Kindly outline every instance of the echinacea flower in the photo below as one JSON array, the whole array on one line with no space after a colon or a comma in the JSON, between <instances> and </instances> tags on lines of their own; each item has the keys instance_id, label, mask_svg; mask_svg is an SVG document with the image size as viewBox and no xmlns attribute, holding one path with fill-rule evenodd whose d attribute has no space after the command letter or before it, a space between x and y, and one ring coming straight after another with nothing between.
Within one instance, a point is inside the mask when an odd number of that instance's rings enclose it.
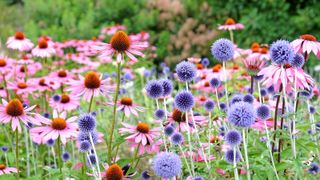
<instances>
[{"instance_id":1,"label":"echinacea flower","mask_svg":"<svg viewBox=\"0 0 320 180\"><path fill-rule=\"evenodd\" d=\"M38 45L32 50L32 55L36 57L44 58L48 58L55 54L55 50L52 46L51 47L45 39L41 39L38 41Z\"/></svg>"},{"instance_id":2,"label":"echinacea flower","mask_svg":"<svg viewBox=\"0 0 320 180\"><path fill-rule=\"evenodd\" d=\"M63 111L67 111L68 112L76 109L80 104L79 97L76 96L71 94L62 94L59 99L60 100L56 101L52 98L50 99L49 103L52 108L58 110L59 112Z\"/></svg>"},{"instance_id":3,"label":"echinacea flower","mask_svg":"<svg viewBox=\"0 0 320 180\"><path fill-rule=\"evenodd\" d=\"M265 61L260 59L259 56L260 55L252 54L247 57L243 59L243 63L248 72L251 76L254 76L258 74L259 72L265 65L266 64Z\"/></svg>"},{"instance_id":4,"label":"echinacea flower","mask_svg":"<svg viewBox=\"0 0 320 180\"><path fill-rule=\"evenodd\" d=\"M67 113L65 112L60 113L62 114L58 114L58 112L54 110L53 113L53 118L52 120L45 118L42 119L42 122L43 126L35 127L31 129L30 130L30 134L32 138L32 139L35 143L42 144L46 143L49 139L55 140L59 138L63 144L66 144L68 138L77 137L77 122L76 124L77 117L75 116L66 119Z\"/></svg>"},{"instance_id":5,"label":"echinacea flower","mask_svg":"<svg viewBox=\"0 0 320 180\"><path fill-rule=\"evenodd\" d=\"M55 81L61 83L67 83L70 79L74 78L73 77L72 73L66 70L61 69L55 72L50 73L49 77L53 79Z\"/></svg>"},{"instance_id":6,"label":"echinacea flower","mask_svg":"<svg viewBox=\"0 0 320 180\"><path fill-rule=\"evenodd\" d=\"M13 65L12 61L8 58L4 56L0 56L0 72L2 75L6 75L8 73L12 70L12 65Z\"/></svg>"},{"instance_id":7,"label":"echinacea flower","mask_svg":"<svg viewBox=\"0 0 320 180\"><path fill-rule=\"evenodd\" d=\"M237 23L233 20L235 19L229 18L228 18L225 23L224 25L221 25L217 28L220 30L239 30L244 28L244 25L240 23Z\"/></svg>"},{"instance_id":8,"label":"echinacea flower","mask_svg":"<svg viewBox=\"0 0 320 180\"><path fill-rule=\"evenodd\" d=\"M0 164L0 176L3 175L13 173L17 173L17 169L12 167L7 167L6 165L2 164Z\"/></svg>"},{"instance_id":9,"label":"echinacea flower","mask_svg":"<svg viewBox=\"0 0 320 180\"><path fill-rule=\"evenodd\" d=\"M292 47L293 46L295 53L300 53L305 54L305 52L308 56L312 51L320 60L320 43L313 35L307 34L303 34L305 35L301 35L300 38L297 39L291 42Z\"/></svg>"},{"instance_id":10,"label":"echinacea flower","mask_svg":"<svg viewBox=\"0 0 320 180\"><path fill-rule=\"evenodd\" d=\"M173 125L179 131L189 131L193 132L196 125L197 126L202 126L208 122L208 120L206 120L206 117L200 115L196 115L196 114L192 117L191 113L184 113L178 110L179 109L174 109L168 116L168 121L169 125ZM192 118L194 118L195 124L193 124L193 122ZM187 119L185 118L188 118L188 124L186 121ZM186 114L188 114L188 117L186 117Z\"/></svg>"},{"instance_id":11,"label":"echinacea flower","mask_svg":"<svg viewBox=\"0 0 320 180\"><path fill-rule=\"evenodd\" d=\"M103 79L102 81L102 76L95 72L91 71L92 72L87 73L85 77L79 75L79 80L76 80L70 79L68 83L71 86L67 88L67 91L71 91L71 94L78 96L83 96L83 99L89 102L91 98L92 97L96 97L100 95L105 95L113 90L113 86L109 85L106 83L110 80L108 79Z\"/></svg>"},{"instance_id":12,"label":"echinacea flower","mask_svg":"<svg viewBox=\"0 0 320 180\"><path fill-rule=\"evenodd\" d=\"M133 100L131 98L127 97L123 97L121 100L117 101L117 106L118 104L117 110L119 111L123 111L126 117L130 117L131 112L133 115L138 116L138 111L141 112L145 111L144 110L144 108L136 104L133 104ZM114 105L113 102L108 102L105 104L110 105Z\"/></svg>"},{"instance_id":13,"label":"echinacea flower","mask_svg":"<svg viewBox=\"0 0 320 180\"><path fill-rule=\"evenodd\" d=\"M117 58L117 63L121 63L124 59L124 55L126 54L130 59L131 60L135 62L139 60L135 57L135 55L137 56L144 57L144 55L141 51L148 47L148 44L146 43L132 40L124 31L117 31L112 37L110 41L110 45L109 43L104 43L100 42L97 47L94 48L101 52L100 53L99 57L102 58L109 57L115 54Z\"/></svg>"},{"instance_id":14,"label":"echinacea flower","mask_svg":"<svg viewBox=\"0 0 320 180\"><path fill-rule=\"evenodd\" d=\"M133 173L127 174L127 172L128 168L123 167L122 169L118 164L113 164L109 166L108 164L104 163L103 167L104 165L105 172L103 172L101 173L101 177L106 178L108 180L129 180L137 173Z\"/></svg>"},{"instance_id":15,"label":"echinacea flower","mask_svg":"<svg viewBox=\"0 0 320 180\"><path fill-rule=\"evenodd\" d=\"M2 99L2 103L0 106L0 123L6 124L11 122L12 129L14 132L17 128L20 133L21 130L20 121L24 123L26 126L29 123L40 125L40 121L45 118L38 114L30 112L35 108L35 105L30 107L23 107L23 105L20 100L16 99L14 99L8 102L6 100Z\"/></svg>"},{"instance_id":16,"label":"echinacea flower","mask_svg":"<svg viewBox=\"0 0 320 180\"><path fill-rule=\"evenodd\" d=\"M16 31L15 36L9 37L6 43L7 47L10 49L21 51L28 51L32 49L34 45L30 40L26 38L23 32L17 32Z\"/></svg>"},{"instance_id":17,"label":"echinacea flower","mask_svg":"<svg viewBox=\"0 0 320 180\"><path fill-rule=\"evenodd\" d=\"M8 82L8 89L13 90L17 93L15 94L20 94L27 95L35 91L36 90L33 85L30 81L29 79L27 82L26 82L22 80L19 80L15 82Z\"/></svg>"},{"instance_id":18,"label":"echinacea flower","mask_svg":"<svg viewBox=\"0 0 320 180\"><path fill-rule=\"evenodd\" d=\"M131 125L126 123L122 123L122 124L124 127L119 129L119 131L121 134L125 134L129 133L129 136L125 138L129 141L133 141L137 144L141 143L142 146L144 146L152 144L154 140L154 138L158 136L160 131L160 128L154 128L150 129L148 124L141 122L139 122L137 126Z\"/></svg>"}]
</instances>

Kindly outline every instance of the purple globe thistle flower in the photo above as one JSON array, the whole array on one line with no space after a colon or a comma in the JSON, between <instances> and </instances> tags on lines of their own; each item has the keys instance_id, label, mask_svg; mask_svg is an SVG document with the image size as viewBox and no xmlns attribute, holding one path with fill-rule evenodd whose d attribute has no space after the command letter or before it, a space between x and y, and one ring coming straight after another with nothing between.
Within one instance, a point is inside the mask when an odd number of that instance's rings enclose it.
<instances>
[{"instance_id":1,"label":"purple globe thistle flower","mask_svg":"<svg viewBox=\"0 0 320 180\"><path fill-rule=\"evenodd\" d=\"M47 146L52 147L54 146L55 142L55 140L51 139L49 139L46 143Z\"/></svg>"},{"instance_id":2,"label":"purple globe thistle flower","mask_svg":"<svg viewBox=\"0 0 320 180\"><path fill-rule=\"evenodd\" d=\"M220 103L219 106L222 111L225 111L227 107L228 106L224 103Z\"/></svg>"},{"instance_id":3,"label":"purple globe thistle flower","mask_svg":"<svg viewBox=\"0 0 320 180\"><path fill-rule=\"evenodd\" d=\"M8 147L4 145L1 147L2 152L6 153L8 151Z\"/></svg>"},{"instance_id":4,"label":"purple globe thistle flower","mask_svg":"<svg viewBox=\"0 0 320 180\"><path fill-rule=\"evenodd\" d=\"M260 139L260 142L266 142L267 138L266 140L266 137L260 137L259 141Z\"/></svg>"},{"instance_id":5,"label":"purple globe thistle flower","mask_svg":"<svg viewBox=\"0 0 320 180\"><path fill-rule=\"evenodd\" d=\"M150 176L148 171L143 171L141 174L141 180L150 180L151 178L151 176Z\"/></svg>"},{"instance_id":6,"label":"purple globe thistle flower","mask_svg":"<svg viewBox=\"0 0 320 180\"><path fill-rule=\"evenodd\" d=\"M64 152L62 155L63 162L64 161L68 161L70 158L70 154L68 152Z\"/></svg>"},{"instance_id":7,"label":"purple globe thistle flower","mask_svg":"<svg viewBox=\"0 0 320 180\"><path fill-rule=\"evenodd\" d=\"M235 154L233 149L230 149L226 151L225 154L225 159L228 163L232 164L234 163L234 159L236 163L240 161L240 154L238 150L236 150Z\"/></svg>"},{"instance_id":8,"label":"purple globe thistle flower","mask_svg":"<svg viewBox=\"0 0 320 180\"><path fill-rule=\"evenodd\" d=\"M174 132L175 130L173 126L169 125L168 125L164 128L164 132L166 136L171 136Z\"/></svg>"},{"instance_id":9,"label":"purple globe thistle flower","mask_svg":"<svg viewBox=\"0 0 320 180\"><path fill-rule=\"evenodd\" d=\"M154 114L155 118L159 119L163 119L165 116L165 111L161 109L157 109Z\"/></svg>"},{"instance_id":10,"label":"purple globe thistle flower","mask_svg":"<svg viewBox=\"0 0 320 180\"><path fill-rule=\"evenodd\" d=\"M166 66L162 68L164 69L161 71L165 74L169 74L170 72L170 68Z\"/></svg>"},{"instance_id":11,"label":"purple globe thistle flower","mask_svg":"<svg viewBox=\"0 0 320 180\"><path fill-rule=\"evenodd\" d=\"M244 128L250 127L255 121L256 117L256 112L254 108L251 104L244 102L239 102L231 106L230 110L229 108L227 119L228 117L229 122L236 126Z\"/></svg>"},{"instance_id":12,"label":"purple globe thistle flower","mask_svg":"<svg viewBox=\"0 0 320 180\"><path fill-rule=\"evenodd\" d=\"M90 138L89 133L84 132L80 131L78 135L77 140L80 142L85 141L89 141L90 143ZM96 144L98 141L98 134L94 131L90 133L92 137L93 144Z\"/></svg>"},{"instance_id":13,"label":"purple globe thistle flower","mask_svg":"<svg viewBox=\"0 0 320 180\"><path fill-rule=\"evenodd\" d=\"M272 85L267 88L267 92L270 94L273 94L275 91L274 86Z\"/></svg>"},{"instance_id":14,"label":"purple globe thistle flower","mask_svg":"<svg viewBox=\"0 0 320 180\"><path fill-rule=\"evenodd\" d=\"M234 54L234 47L233 43L230 40L222 38L216 41L215 41L211 47L211 53L215 59L216 59L221 62L231 60L233 58Z\"/></svg>"},{"instance_id":15,"label":"purple globe thistle flower","mask_svg":"<svg viewBox=\"0 0 320 180\"><path fill-rule=\"evenodd\" d=\"M145 71L144 69L143 76L146 78L150 77L151 73L151 71L147 69Z\"/></svg>"},{"instance_id":16,"label":"purple globe thistle flower","mask_svg":"<svg viewBox=\"0 0 320 180\"><path fill-rule=\"evenodd\" d=\"M243 97L243 101L248 103L253 104L254 100L254 98L251 94L247 94Z\"/></svg>"},{"instance_id":17,"label":"purple globe thistle flower","mask_svg":"<svg viewBox=\"0 0 320 180\"><path fill-rule=\"evenodd\" d=\"M43 113L43 115L44 117L49 119L50 118L50 114L47 112Z\"/></svg>"},{"instance_id":18,"label":"purple globe thistle flower","mask_svg":"<svg viewBox=\"0 0 320 180\"><path fill-rule=\"evenodd\" d=\"M294 56L289 63L290 63L291 66L298 68L302 68L305 62L304 56L303 56L300 54L295 54Z\"/></svg>"},{"instance_id":19,"label":"purple globe thistle flower","mask_svg":"<svg viewBox=\"0 0 320 180\"><path fill-rule=\"evenodd\" d=\"M208 112L214 111L213 110L215 106L215 103L211 100L206 100L208 101L205 101L204 105L204 109Z\"/></svg>"},{"instance_id":20,"label":"purple globe thistle flower","mask_svg":"<svg viewBox=\"0 0 320 180\"><path fill-rule=\"evenodd\" d=\"M103 73L102 78L103 80L109 78L111 76L107 73Z\"/></svg>"},{"instance_id":21,"label":"purple globe thistle flower","mask_svg":"<svg viewBox=\"0 0 320 180\"><path fill-rule=\"evenodd\" d=\"M265 120L267 120L270 116L270 111L269 107L265 105L262 105L258 107L256 111L257 111L257 115L260 119Z\"/></svg>"},{"instance_id":22,"label":"purple globe thistle flower","mask_svg":"<svg viewBox=\"0 0 320 180\"><path fill-rule=\"evenodd\" d=\"M83 115L82 113L78 119L78 126L80 131L88 133L95 131L96 125L96 120L94 116L90 113L84 113Z\"/></svg>"},{"instance_id":23,"label":"purple globe thistle flower","mask_svg":"<svg viewBox=\"0 0 320 180\"><path fill-rule=\"evenodd\" d=\"M212 88L218 88L221 84L220 80L217 78L212 78L209 83Z\"/></svg>"},{"instance_id":24,"label":"purple globe thistle flower","mask_svg":"<svg viewBox=\"0 0 320 180\"><path fill-rule=\"evenodd\" d=\"M310 105L309 110L310 114L315 114L316 110L315 107L311 106Z\"/></svg>"},{"instance_id":25,"label":"purple globe thistle flower","mask_svg":"<svg viewBox=\"0 0 320 180\"><path fill-rule=\"evenodd\" d=\"M308 170L309 173L314 175L319 173L320 171L320 166L316 163L314 162L310 164L310 168Z\"/></svg>"},{"instance_id":26,"label":"purple globe thistle flower","mask_svg":"<svg viewBox=\"0 0 320 180\"><path fill-rule=\"evenodd\" d=\"M56 102L60 102L61 98L60 95L56 94L52 96L53 101Z\"/></svg>"},{"instance_id":27,"label":"purple globe thistle flower","mask_svg":"<svg viewBox=\"0 0 320 180\"><path fill-rule=\"evenodd\" d=\"M256 75L255 74L254 79L258 81L262 80L264 76L262 75Z\"/></svg>"},{"instance_id":28,"label":"purple globe thistle flower","mask_svg":"<svg viewBox=\"0 0 320 180\"><path fill-rule=\"evenodd\" d=\"M79 145L79 151L82 152L88 152L91 148L91 143L89 141L85 140L83 141L81 141Z\"/></svg>"},{"instance_id":29,"label":"purple globe thistle flower","mask_svg":"<svg viewBox=\"0 0 320 180\"><path fill-rule=\"evenodd\" d=\"M209 59L207 57L203 57L205 58L202 58L201 63L204 67L208 67L210 63Z\"/></svg>"},{"instance_id":30,"label":"purple globe thistle flower","mask_svg":"<svg viewBox=\"0 0 320 180\"><path fill-rule=\"evenodd\" d=\"M231 106L236 103L243 101L243 95L239 94L236 94L231 98L230 102L230 106Z\"/></svg>"},{"instance_id":31,"label":"purple globe thistle flower","mask_svg":"<svg viewBox=\"0 0 320 180\"><path fill-rule=\"evenodd\" d=\"M267 90L263 88L263 89L260 90L260 94L263 98L264 97L267 95Z\"/></svg>"},{"instance_id":32,"label":"purple globe thistle flower","mask_svg":"<svg viewBox=\"0 0 320 180\"><path fill-rule=\"evenodd\" d=\"M159 80L159 81L163 88L163 96L165 96L165 97L170 95L172 93L173 89L173 85L171 81L167 79L163 79Z\"/></svg>"},{"instance_id":33,"label":"purple globe thistle flower","mask_svg":"<svg viewBox=\"0 0 320 180\"><path fill-rule=\"evenodd\" d=\"M278 40L274 42L273 42L270 48L270 55L272 62L278 64L282 65L288 63L293 60L294 55L294 51L292 47L289 42L290 41L282 40Z\"/></svg>"},{"instance_id":34,"label":"purple globe thistle flower","mask_svg":"<svg viewBox=\"0 0 320 180\"><path fill-rule=\"evenodd\" d=\"M186 91L182 91L180 92L176 95L174 99L174 103L177 109L182 112L186 112L192 109L194 105L194 98L192 94L190 92Z\"/></svg>"},{"instance_id":35,"label":"purple globe thistle flower","mask_svg":"<svg viewBox=\"0 0 320 180\"><path fill-rule=\"evenodd\" d=\"M306 89L304 91L300 92L300 95L303 97L307 99L311 99L313 97L313 93L311 89L310 90Z\"/></svg>"},{"instance_id":36,"label":"purple globe thistle flower","mask_svg":"<svg viewBox=\"0 0 320 180\"><path fill-rule=\"evenodd\" d=\"M186 61L183 61L178 64L177 65L175 69L177 74L178 79L184 82L189 82L193 80L196 76L197 69L196 69L195 65L191 63Z\"/></svg>"},{"instance_id":37,"label":"purple globe thistle flower","mask_svg":"<svg viewBox=\"0 0 320 180\"><path fill-rule=\"evenodd\" d=\"M184 139L183 135L181 133L177 132L178 133L174 133L171 137L171 142L175 145L181 145L183 143Z\"/></svg>"},{"instance_id":38,"label":"purple globe thistle flower","mask_svg":"<svg viewBox=\"0 0 320 180\"><path fill-rule=\"evenodd\" d=\"M206 180L201 176L197 176L193 177L193 179L191 180Z\"/></svg>"},{"instance_id":39,"label":"purple globe thistle flower","mask_svg":"<svg viewBox=\"0 0 320 180\"><path fill-rule=\"evenodd\" d=\"M125 73L123 77L124 77L125 80L129 81L133 79L131 73Z\"/></svg>"},{"instance_id":40,"label":"purple globe thistle flower","mask_svg":"<svg viewBox=\"0 0 320 180\"><path fill-rule=\"evenodd\" d=\"M164 90L162 85L159 81L155 80L152 80L148 81L145 87L145 89L147 93L148 96L154 99L156 99L160 98L163 94Z\"/></svg>"},{"instance_id":41,"label":"purple globe thistle flower","mask_svg":"<svg viewBox=\"0 0 320 180\"><path fill-rule=\"evenodd\" d=\"M96 157L94 156L96 155L89 155L89 157L87 159L87 164L88 166L92 165L96 165L97 161Z\"/></svg>"},{"instance_id":42,"label":"purple globe thistle flower","mask_svg":"<svg viewBox=\"0 0 320 180\"><path fill-rule=\"evenodd\" d=\"M235 130L231 130L226 133L224 138L227 143L232 146L235 146L240 144L242 140L242 137L239 131Z\"/></svg>"},{"instance_id":43,"label":"purple globe thistle flower","mask_svg":"<svg viewBox=\"0 0 320 180\"><path fill-rule=\"evenodd\" d=\"M162 152L158 154L157 154L154 159L153 162L153 168L156 175L167 179L172 178L180 174L182 166L181 161L179 156L174 153L170 152Z\"/></svg>"}]
</instances>

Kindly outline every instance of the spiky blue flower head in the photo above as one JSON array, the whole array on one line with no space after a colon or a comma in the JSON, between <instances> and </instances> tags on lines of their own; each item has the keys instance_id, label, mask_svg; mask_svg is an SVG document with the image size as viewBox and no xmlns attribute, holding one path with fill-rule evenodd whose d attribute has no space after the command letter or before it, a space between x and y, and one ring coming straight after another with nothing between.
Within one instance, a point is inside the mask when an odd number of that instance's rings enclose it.
<instances>
[{"instance_id":1,"label":"spiky blue flower head","mask_svg":"<svg viewBox=\"0 0 320 180\"><path fill-rule=\"evenodd\" d=\"M209 66L210 62L208 58L206 57L204 57L203 59L202 57L201 64L205 67Z\"/></svg>"},{"instance_id":2,"label":"spiky blue flower head","mask_svg":"<svg viewBox=\"0 0 320 180\"><path fill-rule=\"evenodd\" d=\"M215 59L216 59L221 62L231 60L233 58L234 54L234 47L233 43L229 40L224 38L221 38L213 43L211 47L211 53Z\"/></svg>"},{"instance_id":3,"label":"spiky blue flower head","mask_svg":"<svg viewBox=\"0 0 320 180\"><path fill-rule=\"evenodd\" d=\"M163 67L162 73L163 72L165 74L169 74L170 72L170 68L167 66Z\"/></svg>"},{"instance_id":4,"label":"spiky blue flower head","mask_svg":"<svg viewBox=\"0 0 320 180\"><path fill-rule=\"evenodd\" d=\"M171 136L171 142L175 145L181 145L183 143L184 139L183 135L181 133L177 132L175 133Z\"/></svg>"},{"instance_id":5,"label":"spiky blue flower head","mask_svg":"<svg viewBox=\"0 0 320 180\"><path fill-rule=\"evenodd\" d=\"M50 139L46 142L47 146L52 147L54 146L55 142L55 140L51 139Z\"/></svg>"},{"instance_id":6,"label":"spiky blue flower head","mask_svg":"<svg viewBox=\"0 0 320 180\"><path fill-rule=\"evenodd\" d=\"M129 81L133 79L132 74L130 73L125 73L123 77L124 77L125 80Z\"/></svg>"},{"instance_id":7,"label":"spiky blue flower head","mask_svg":"<svg viewBox=\"0 0 320 180\"><path fill-rule=\"evenodd\" d=\"M316 163L314 162L310 164L310 168L308 170L309 173L314 175L319 173L320 171L320 166Z\"/></svg>"},{"instance_id":8,"label":"spiky blue flower head","mask_svg":"<svg viewBox=\"0 0 320 180\"><path fill-rule=\"evenodd\" d=\"M143 171L141 174L141 180L150 180L151 178L151 176L150 176L148 171Z\"/></svg>"},{"instance_id":9,"label":"spiky blue flower head","mask_svg":"<svg viewBox=\"0 0 320 180\"><path fill-rule=\"evenodd\" d=\"M145 89L147 93L148 96L154 99L156 99L160 98L163 94L164 90L162 85L159 81L155 80L152 80L148 81L145 87Z\"/></svg>"},{"instance_id":10,"label":"spiky blue flower head","mask_svg":"<svg viewBox=\"0 0 320 180\"><path fill-rule=\"evenodd\" d=\"M8 147L4 145L1 147L2 152L6 153L8 151Z\"/></svg>"},{"instance_id":11,"label":"spiky blue flower head","mask_svg":"<svg viewBox=\"0 0 320 180\"><path fill-rule=\"evenodd\" d=\"M292 47L289 42L290 41L284 40L278 40L274 42L273 42L270 48L270 55L272 62L278 64L282 65L288 63L293 60L294 55L294 51Z\"/></svg>"},{"instance_id":12,"label":"spiky blue flower head","mask_svg":"<svg viewBox=\"0 0 320 180\"><path fill-rule=\"evenodd\" d=\"M263 97L267 95L267 90L263 88L260 90L260 95Z\"/></svg>"},{"instance_id":13,"label":"spiky blue flower head","mask_svg":"<svg viewBox=\"0 0 320 180\"><path fill-rule=\"evenodd\" d=\"M275 91L274 86L272 85L267 88L267 92L270 94L273 94Z\"/></svg>"},{"instance_id":14,"label":"spiky blue flower head","mask_svg":"<svg viewBox=\"0 0 320 180\"><path fill-rule=\"evenodd\" d=\"M235 94L235 96L234 94L230 101L230 106L231 106L236 103L243 101L243 95L239 94Z\"/></svg>"},{"instance_id":15,"label":"spiky blue flower head","mask_svg":"<svg viewBox=\"0 0 320 180\"><path fill-rule=\"evenodd\" d=\"M196 68L194 64L190 62L184 61L183 61L178 64L177 65L175 69L177 74L178 79L181 81L185 82L189 82L193 80L196 76L197 69Z\"/></svg>"},{"instance_id":16,"label":"spiky blue flower head","mask_svg":"<svg viewBox=\"0 0 320 180\"><path fill-rule=\"evenodd\" d=\"M305 62L304 56L298 53L299 54L295 54L293 59L289 62L291 66L298 68L302 68Z\"/></svg>"},{"instance_id":17,"label":"spiky blue flower head","mask_svg":"<svg viewBox=\"0 0 320 180\"><path fill-rule=\"evenodd\" d=\"M96 120L95 116L94 116L90 113L84 113L80 115L78 119L78 126L80 131L88 133L95 131L96 125Z\"/></svg>"},{"instance_id":18,"label":"spiky blue flower head","mask_svg":"<svg viewBox=\"0 0 320 180\"><path fill-rule=\"evenodd\" d=\"M90 150L91 146L90 142L86 140L82 141L81 140L79 147L79 151L82 152L88 152Z\"/></svg>"},{"instance_id":19,"label":"spiky blue flower head","mask_svg":"<svg viewBox=\"0 0 320 180\"><path fill-rule=\"evenodd\" d=\"M171 136L174 132L175 129L174 128L172 125L168 125L164 128L164 132L166 136Z\"/></svg>"},{"instance_id":20,"label":"spiky blue flower head","mask_svg":"<svg viewBox=\"0 0 320 180\"><path fill-rule=\"evenodd\" d=\"M255 80L259 81L263 79L264 75L255 75L254 78Z\"/></svg>"},{"instance_id":21,"label":"spiky blue flower head","mask_svg":"<svg viewBox=\"0 0 320 180\"><path fill-rule=\"evenodd\" d=\"M217 78L212 78L209 83L212 88L218 88L221 84L220 80Z\"/></svg>"},{"instance_id":22,"label":"spiky blue flower head","mask_svg":"<svg viewBox=\"0 0 320 180\"><path fill-rule=\"evenodd\" d=\"M251 104L254 102L254 98L251 94L247 94L243 97L243 101Z\"/></svg>"},{"instance_id":23,"label":"spiky blue flower head","mask_svg":"<svg viewBox=\"0 0 320 180\"><path fill-rule=\"evenodd\" d=\"M43 115L44 117L49 119L50 118L50 114L47 112L43 113Z\"/></svg>"},{"instance_id":24,"label":"spiky blue flower head","mask_svg":"<svg viewBox=\"0 0 320 180\"><path fill-rule=\"evenodd\" d=\"M267 120L270 116L270 111L269 107L265 105L262 105L260 106L256 109L257 113L257 115L260 119L265 120Z\"/></svg>"},{"instance_id":25,"label":"spiky blue flower head","mask_svg":"<svg viewBox=\"0 0 320 180\"><path fill-rule=\"evenodd\" d=\"M220 103L219 106L222 111L225 111L227 107L228 106L224 103Z\"/></svg>"},{"instance_id":26,"label":"spiky blue flower head","mask_svg":"<svg viewBox=\"0 0 320 180\"><path fill-rule=\"evenodd\" d=\"M194 99L193 95L190 92L186 91L182 91L180 92L175 96L174 101L175 106L178 110L182 112L186 112L192 109L194 105Z\"/></svg>"},{"instance_id":27,"label":"spiky blue flower head","mask_svg":"<svg viewBox=\"0 0 320 180\"><path fill-rule=\"evenodd\" d=\"M235 154L233 149L230 149L226 151L225 154L225 159L228 163L232 164L234 163L234 159L236 163L240 161L240 154L238 150L235 151Z\"/></svg>"},{"instance_id":28,"label":"spiky blue flower head","mask_svg":"<svg viewBox=\"0 0 320 180\"><path fill-rule=\"evenodd\" d=\"M201 176L197 176L193 177L193 179L191 180L206 180Z\"/></svg>"},{"instance_id":29,"label":"spiky blue flower head","mask_svg":"<svg viewBox=\"0 0 320 180\"><path fill-rule=\"evenodd\" d=\"M96 157L94 156L96 155L91 154L93 155L89 155L89 157L87 159L87 164L88 166L92 165L96 165L97 161Z\"/></svg>"},{"instance_id":30,"label":"spiky blue flower head","mask_svg":"<svg viewBox=\"0 0 320 180\"><path fill-rule=\"evenodd\" d=\"M157 109L154 113L155 118L159 119L163 119L165 116L165 111L162 109Z\"/></svg>"},{"instance_id":31,"label":"spiky blue flower head","mask_svg":"<svg viewBox=\"0 0 320 180\"><path fill-rule=\"evenodd\" d=\"M147 78L148 77L150 77L151 73L151 71L147 69L145 71L144 69L143 76Z\"/></svg>"},{"instance_id":32,"label":"spiky blue flower head","mask_svg":"<svg viewBox=\"0 0 320 180\"><path fill-rule=\"evenodd\" d=\"M53 101L56 102L60 102L61 98L60 95L56 94L52 96Z\"/></svg>"},{"instance_id":33,"label":"spiky blue flower head","mask_svg":"<svg viewBox=\"0 0 320 180\"><path fill-rule=\"evenodd\" d=\"M309 110L310 114L315 114L316 110L315 107L311 106L310 105Z\"/></svg>"},{"instance_id":34,"label":"spiky blue flower head","mask_svg":"<svg viewBox=\"0 0 320 180\"><path fill-rule=\"evenodd\" d=\"M227 143L232 146L235 146L240 144L242 140L242 137L239 131L235 130L231 130L226 133L224 138Z\"/></svg>"},{"instance_id":35,"label":"spiky blue flower head","mask_svg":"<svg viewBox=\"0 0 320 180\"><path fill-rule=\"evenodd\" d=\"M255 121L256 117L256 112L252 104L251 104L244 102L238 102L231 106L230 110L229 108L227 119L228 117L229 122L236 126L244 128L250 127Z\"/></svg>"},{"instance_id":36,"label":"spiky blue flower head","mask_svg":"<svg viewBox=\"0 0 320 180\"><path fill-rule=\"evenodd\" d=\"M313 94L312 89L308 90L310 89L306 89L301 92L300 93L301 96L307 99L311 99L313 96Z\"/></svg>"},{"instance_id":37,"label":"spiky blue flower head","mask_svg":"<svg viewBox=\"0 0 320 180\"><path fill-rule=\"evenodd\" d=\"M68 161L70 158L70 154L68 152L64 152L62 155L63 162L64 161Z\"/></svg>"},{"instance_id":38,"label":"spiky blue flower head","mask_svg":"<svg viewBox=\"0 0 320 180\"><path fill-rule=\"evenodd\" d=\"M91 135L93 143L94 144L96 144L98 140L98 136L97 132L94 132L96 131L90 133L90 134L85 132L81 132L81 130L78 135L77 140L80 142L85 141L89 141L90 143L90 135Z\"/></svg>"},{"instance_id":39,"label":"spiky blue flower head","mask_svg":"<svg viewBox=\"0 0 320 180\"><path fill-rule=\"evenodd\" d=\"M215 106L215 103L211 100L206 100L204 104L204 109L208 112L214 111L213 110Z\"/></svg>"},{"instance_id":40,"label":"spiky blue flower head","mask_svg":"<svg viewBox=\"0 0 320 180\"><path fill-rule=\"evenodd\" d=\"M180 174L182 166L180 158L177 154L170 152L162 152L158 154L157 154L153 160L153 169L156 175L161 177L164 178L169 179L174 177Z\"/></svg>"},{"instance_id":41,"label":"spiky blue flower head","mask_svg":"<svg viewBox=\"0 0 320 180\"><path fill-rule=\"evenodd\" d=\"M163 96L165 96L165 97L170 95L172 93L173 89L173 85L171 81L167 79L163 79L159 80L159 81L163 88Z\"/></svg>"}]
</instances>

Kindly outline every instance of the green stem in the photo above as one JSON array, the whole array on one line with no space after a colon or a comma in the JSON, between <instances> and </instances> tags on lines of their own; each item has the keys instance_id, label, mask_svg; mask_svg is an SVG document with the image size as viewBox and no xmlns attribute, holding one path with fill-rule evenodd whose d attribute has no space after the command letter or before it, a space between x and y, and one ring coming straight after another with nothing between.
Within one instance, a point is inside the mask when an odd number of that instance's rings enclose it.
<instances>
[{"instance_id":1,"label":"green stem","mask_svg":"<svg viewBox=\"0 0 320 180\"><path fill-rule=\"evenodd\" d=\"M140 146L141 146L141 142L140 142L137 147L136 151L132 160L130 164L130 166L127 172L129 174L130 174L130 170L131 170L136 159L138 155Z\"/></svg>"},{"instance_id":2,"label":"green stem","mask_svg":"<svg viewBox=\"0 0 320 180\"><path fill-rule=\"evenodd\" d=\"M17 172L16 179L19 180L20 179L19 172L19 152L18 151L19 139L18 134L19 136L18 131L18 129L16 129L16 138L15 151L16 155L15 153L16 157L16 166Z\"/></svg>"},{"instance_id":3,"label":"green stem","mask_svg":"<svg viewBox=\"0 0 320 180\"><path fill-rule=\"evenodd\" d=\"M90 114L91 111L93 100L94 95L93 93L90 99L89 107L88 111Z\"/></svg>"},{"instance_id":4,"label":"green stem","mask_svg":"<svg viewBox=\"0 0 320 180\"><path fill-rule=\"evenodd\" d=\"M117 102L119 93L120 83L120 75L121 65L122 64L118 63L117 68L117 84L115 92L114 104L113 109L113 115L111 125L111 131L109 140L108 145L108 163L111 163L112 155L112 142L114 129L115 125L116 115Z\"/></svg>"},{"instance_id":5,"label":"green stem","mask_svg":"<svg viewBox=\"0 0 320 180\"><path fill-rule=\"evenodd\" d=\"M58 164L60 173L61 174L60 179L62 180L63 179L62 168L62 164L61 149L61 144L60 137L58 137L57 148L58 156L59 166Z\"/></svg>"}]
</instances>

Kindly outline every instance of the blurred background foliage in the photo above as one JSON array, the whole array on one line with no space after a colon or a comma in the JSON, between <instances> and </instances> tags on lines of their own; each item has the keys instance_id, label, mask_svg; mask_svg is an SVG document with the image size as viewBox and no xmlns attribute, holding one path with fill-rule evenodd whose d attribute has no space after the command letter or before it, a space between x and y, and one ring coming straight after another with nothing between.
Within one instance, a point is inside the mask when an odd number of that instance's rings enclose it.
<instances>
[{"instance_id":1,"label":"blurred background foliage","mask_svg":"<svg viewBox=\"0 0 320 180\"><path fill-rule=\"evenodd\" d=\"M157 48L158 57L154 61L159 62L164 60L169 63L177 62L183 58L193 56L197 57L206 56L211 57L209 53L210 44L219 37L229 37L228 33L215 30L219 24L223 24L227 17L231 17L246 26L244 30L235 32L236 43L243 48L249 48L252 42L269 43L280 38L291 40L297 39L299 35L308 33L320 38L320 3L316 0L222 0L139 0L0 0L0 36L2 44L6 41L7 37L11 35L16 31L24 31L28 37L34 41L41 35L48 35L59 41L76 38L89 39L98 35L102 27L118 24L126 25L130 33L145 31L151 34L151 41ZM313 56L312 61L307 62L309 66L319 63Z\"/></svg>"}]
</instances>

